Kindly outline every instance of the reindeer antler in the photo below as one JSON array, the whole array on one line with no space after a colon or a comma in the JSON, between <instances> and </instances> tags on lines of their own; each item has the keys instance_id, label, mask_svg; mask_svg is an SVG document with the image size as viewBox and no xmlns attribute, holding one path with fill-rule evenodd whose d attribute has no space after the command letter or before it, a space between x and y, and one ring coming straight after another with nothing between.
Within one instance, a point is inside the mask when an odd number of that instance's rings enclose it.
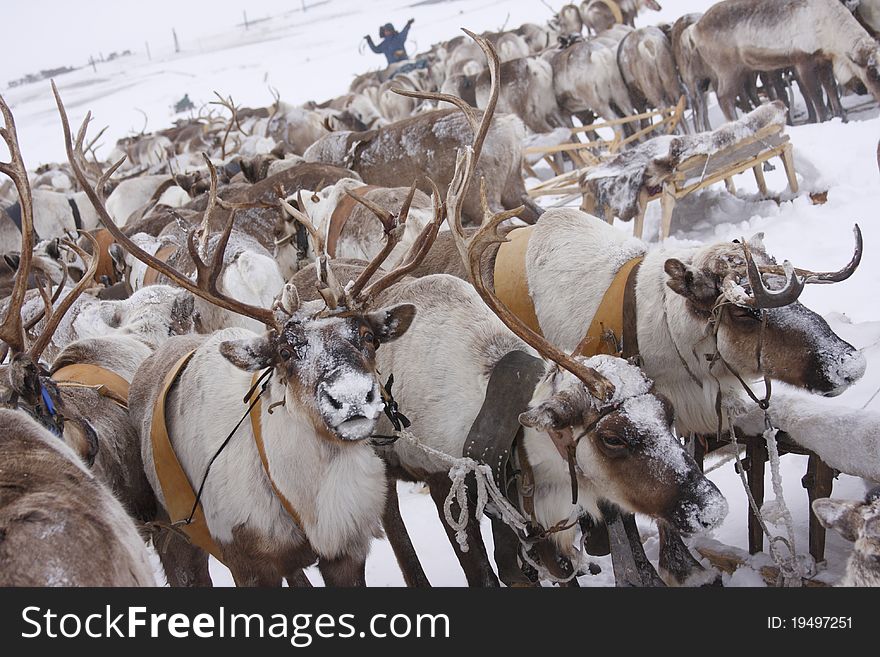
<instances>
[{"instance_id":1,"label":"reindeer antler","mask_svg":"<svg viewBox=\"0 0 880 657\"><path fill-rule=\"evenodd\" d=\"M488 104L479 123L474 125L470 111L464 113L474 131L473 143L457 154L455 171L447 193L446 203L450 228L455 242L476 291L491 310L508 328L546 358L550 359L580 379L594 397L602 401L608 400L614 392L614 385L595 370L584 365L571 356L563 352L528 327L499 300L492 285L487 284L483 276L483 256L490 246L508 241L498 230L503 222L516 216L522 211L523 207L494 214L490 212L485 191L485 180L481 181L482 226L470 239L466 237L462 222L462 204L467 193L496 108L500 90L500 59L489 41L467 30L463 30L485 52L489 65L491 91ZM451 95L420 92L406 92L405 95L443 100L456 104Z\"/></svg>"},{"instance_id":2,"label":"reindeer antler","mask_svg":"<svg viewBox=\"0 0 880 657\"><path fill-rule=\"evenodd\" d=\"M379 294L420 265L430 249L445 218L445 208L440 199L440 194L435 183L428 179L432 189L433 218L422 230L399 265L374 283L366 286L400 241L416 190L416 182L413 183L397 215L365 198L346 190L349 196L372 212L383 225L385 240L382 250L372 259L348 290L342 287L332 273L329 256L326 252L325 240L306 213L300 192L298 192L298 204L303 210L297 210L284 199L280 199L281 206L297 221L305 227L312 239L317 256L316 266L319 280L319 291L330 309L344 308L348 310L367 306Z\"/></svg>"},{"instance_id":3,"label":"reindeer antler","mask_svg":"<svg viewBox=\"0 0 880 657\"><path fill-rule=\"evenodd\" d=\"M188 277L139 247L119 229L107 210L99 192L91 186L77 160L77 149L81 148L89 117L81 126L75 146L72 140L68 117L54 81L52 87L61 119L68 159L75 176L94 207L99 220L119 244L135 257L195 295L219 307L254 319L273 329L279 329L274 313L269 309L249 305L228 297L217 289L217 282L223 263L223 254L235 220L235 211L231 213L217 244L210 266L203 261L194 243L195 233L191 228L187 237L187 246L195 264L197 273L195 283ZM124 162L124 156L101 178L106 178ZM212 185L216 185L216 176L212 176Z\"/></svg>"},{"instance_id":4,"label":"reindeer antler","mask_svg":"<svg viewBox=\"0 0 880 657\"><path fill-rule=\"evenodd\" d=\"M25 336L22 324L21 310L24 302L27 289L27 282L31 267L33 246L33 206L31 190L26 169L22 157L13 115L5 101L0 95L0 112L3 116L5 127L0 128L0 135L6 143L10 157L10 162L0 162L0 171L11 179L17 190L21 211L21 249L19 265L15 275L7 312L0 327L0 338L14 352L25 351Z\"/></svg>"},{"instance_id":5,"label":"reindeer antler","mask_svg":"<svg viewBox=\"0 0 880 657\"><path fill-rule=\"evenodd\" d=\"M785 306L795 302L804 290L806 284L828 284L841 282L849 278L859 266L863 251L863 242L860 227L856 224L853 229L855 240L854 254L849 263L837 272L815 272L803 269L795 268L786 260L783 265L759 266L755 263L746 240L742 239L741 243L745 257L748 277L752 293L751 299L744 302L758 308L773 308ZM781 290L771 291L764 285L763 274L783 275L786 279L786 283Z\"/></svg>"},{"instance_id":6,"label":"reindeer antler","mask_svg":"<svg viewBox=\"0 0 880 657\"><path fill-rule=\"evenodd\" d=\"M27 280L31 272L34 230L32 197L25 166L22 157L13 116L6 102L0 96L0 111L4 116L5 127L0 129L0 134L6 143L10 154L10 162L0 162L0 171L12 179L17 188L22 214L21 231L22 237L20 258L6 315L0 328L0 337L14 353L26 353L35 364L50 341L62 318L91 282L98 265L97 255L91 257L77 245L67 240L61 241L64 246L73 250L89 265L87 270L76 286L66 295L57 308L52 308L64 281L60 285L54 296L50 295L39 285L39 291L45 306L42 315L46 317L46 326L30 349L25 350L25 335L21 313L27 289ZM94 254L98 252L97 243L91 235L87 234L88 239L92 241Z\"/></svg>"},{"instance_id":7,"label":"reindeer antler","mask_svg":"<svg viewBox=\"0 0 880 657\"><path fill-rule=\"evenodd\" d=\"M91 242L93 256L91 256L74 242L62 239L64 246L74 251L85 262L89 263L87 270L71 291L62 299L57 308L53 309L52 300L44 297L46 304L45 313L46 323L40 335L28 351L33 361L36 362L47 346L65 314L77 299L91 283L97 270L99 262L98 256L100 248L94 236L87 232L83 234Z\"/></svg>"}]
</instances>

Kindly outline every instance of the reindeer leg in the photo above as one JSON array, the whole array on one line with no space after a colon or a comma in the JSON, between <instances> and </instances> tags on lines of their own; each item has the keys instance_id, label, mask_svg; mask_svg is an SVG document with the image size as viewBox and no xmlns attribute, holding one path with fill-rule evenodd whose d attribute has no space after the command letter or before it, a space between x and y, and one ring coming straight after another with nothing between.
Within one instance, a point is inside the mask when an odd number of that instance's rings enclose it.
<instances>
[{"instance_id":1,"label":"reindeer leg","mask_svg":"<svg viewBox=\"0 0 880 657\"><path fill-rule=\"evenodd\" d=\"M289 587L306 588L311 588L312 586L311 582L306 576L302 568L297 568L290 571L285 577Z\"/></svg>"},{"instance_id":2,"label":"reindeer leg","mask_svg":"<svg viewBox=\"0 0 880 657\"><path fill-rule=\"evenodd\" d=\"M504 522L493 517L491 518L493 534L494 554L500 580L508 587L531 587L538 586L537 582L533 582L523 571L519 563L518 554L520 543L514 531L509 528Z\"/></svg>"},{"instance_id":3,"label":"reindeer leg","mask_svg":"<svg viewBox=\"0 0 880 657\"><path fill-rule=\"evenodd\" d=\"M352 556L346 555L333 559L319 559L318 567L327 587L366 587L365 572L366 556Z\"/></svg>"},{"instance_id":4,"label":"reindeer leg","mask_svg":"<svg viewBox=\"0 0 880 657\"><path fill-rule=\"evenodd\" d=\"M169 587L213 587L208 567L209 557L205 551L173 532L153 533L153 543L163 567ZM158 519L164 522L170 522L164 510L160 510L157 515Z\"/></svg>"},{"instance_id":5,"label":"reindeer leg","mask_svg":"<svg viewBox=\"0 0 880 657\"><path fill-rule=\"evenodd\" d=\"M469 549L467 553L462 552L455 538L455 533L446 523L443 510L444 503L451 487L451 482L445 473L427 476L427 480L432 498L437 507L441 522L464 572L469 585L474 586L495 587L499 586L498 579L491 567L485 545L480 534L478 523L474 519L472 514L466 530ZM453 514L458 514L458 506L454 502L452 508Z\"/></svg>"},{"instance_id":6,"label":"reindeer leg","mask_svg":"<svg viewBox=\"0 0 880 657\"><path fill-rule=\"evenodd\" d=\"M388 475L388 488L385 507L383 514L383 527L391 546L406 583L410 587L431 587L430 583L423 569L402 518L400 511L395 478Z\"/></svg>"},{"instance_id":7,"label":"reindeer leg","mask_svg":"<svg viewBox=\"0 0 880 657\"><path fill-rule=\"evenodd\" d=\"M721 582L719 573L713 569L707 570L694 558L689 549L684 543L679 532L663 521L657 521L660 539L660 570L666 582L671 585L702 586L716 585L720 586Z\"/></svg>"},{"instance_id":8,"label":"reindeer leg","mask_svg":"<svg viewBox=\"0 0 880 657\"><path fill-rule=\"evenodd\" d=\"M601 509L608 529L613 570L614 570L616 586L623 587L631 587L666 586L661 579L645 554L635 522L634 516L630 514L622 514L615 508L602 504Z\"/></svg>"},{"instance_id":9,"label":"reindeer leg","mask_svg":"<svg viewBox=\"0 0 880 657\"><path fill-rule=\"evenodd\" d=\"M839 93L837 82L834 75L832 64L829 62L822 62L817 67L818 76L822 87L824 89L832 108L833 115L841 117L843 122L847 122L847 115L842 105Z\"/></svg>"}]
</instances>

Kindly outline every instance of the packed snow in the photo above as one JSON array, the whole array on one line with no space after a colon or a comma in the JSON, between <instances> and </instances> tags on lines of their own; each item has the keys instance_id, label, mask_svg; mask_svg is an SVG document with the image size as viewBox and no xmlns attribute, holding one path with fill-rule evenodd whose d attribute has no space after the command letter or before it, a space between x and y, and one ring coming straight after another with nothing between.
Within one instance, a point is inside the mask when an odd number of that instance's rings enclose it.
<instances>
[{"instance_id":1,"label":"packed snow","mask_svg":"<svg viewBox=\"0 0 880 657\"><path fill-rule=\"evenodd\" d=\"M74 124L91 109L97 126L109 125L98 154L106 156L118 138L169 126L177 117L172 106L187 94L197 108L214 99L215 90L246 106L269 106L274 88L286 104L325 100L345 92L355 75L384 66L384 60L363 47L363 36L389 20L399 26L414 16L408 49L413 53L459 34L460 26L479 31L548 20L550 13L543 3L519 0L437 0L412 4L395 0L309 0L303 3L262 0L248 3L248 27L243 26L242 4L223 1L180 3L158 0L132 14L127 4L100 2L86 13L58 3L15 3L4 13L7 25L39 25L40 38L32 29L6 30L5 45L17 56L0 60L1 84L35 70L64 65L83 67L56 78ZM751 174L736 177L738 195L730 195L721 185L691 195L678 203L670 240L686 244L737 238L764 231L768 252L808 269L839 269L851 256L853 223L858 222L864 234L865 256L859 271L848 281L831 286L808 286L801 301L825 317L834 331L864 352L869 364L863 379L837 399L814 398L777 386L780 416L802 424L813 448L835 466L857 474L877 477L880 373L880 308L873 300L880 283L880 225L873 222L880 198L876 150L880 127L877 106L864 98L847 97L851 120L789 127L802 192L792 199L780 161L766 175L769 189L777 194L777 200L759 200ZM64 160L61 128L47 80L2 90L15 114L27 167ZM402 513L429 579L434 585L461 586L466 582L424 486L398 484ZM731 504L724 523L700 541L742 549L747 547L746 498L729 452L708 458L706 471ZM793 515L799 552L806 552L808 501L800 481L806 470L806 457L788 455L781 458L785 500ZM403 580L387 540L375 541L367 565L367 583L372 586L402 586ZM833 532L827 533L827 567L819 573L823 581L836 582L842 574L852 546ZM662 12L645 12L637 18L637 25L655 24L710 7L712 0L665 1ZM723 580L727 586L762 586L758 568L767 564L767 555L758 555ZM867 483L856 477L842 474L835 482L834 497L861 499ZM602 572L578 578L585 587L614 585L609 557L592 558ZM638 520L648 556L657 562L658 544L656 525L645 519ZM645 226L646 239L657 239L661 213L657 203L649 205ZM216 585L232 585L228 571L212 558L210 569ZM88 66L88 57L126 49L133 54ZM828 191L824 204L812 204L809 193ZM716 126L722 122L713 96L710 117ZM177 32L181 52L174 52L171 29ZM492 545L488 522L482 528L487 545ZM321 581L316 568L307 572L314 584ZM616 222L621 231L631 231L632 223ZM768 467L766 489L772 491Z\"/></svg>"}]
</instances>

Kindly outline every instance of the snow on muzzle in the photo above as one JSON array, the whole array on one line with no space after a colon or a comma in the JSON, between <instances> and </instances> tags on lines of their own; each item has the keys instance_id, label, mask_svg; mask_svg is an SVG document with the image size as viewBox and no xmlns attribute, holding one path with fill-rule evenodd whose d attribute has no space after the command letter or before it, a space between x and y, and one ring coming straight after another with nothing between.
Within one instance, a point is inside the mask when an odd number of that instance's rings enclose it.
<instances>
[{"instance_id":1,"label":"snow on muzzle","mask_svg":"<svg viewBox=\"0 0 880 657\"><path fill-rule=\"evenodd\" d=\"M683 495L671 513L671 519L676 528L683 533L690 534L711 530L719 525L728 514L728 503L717 487L699 471L693 473L681 487Z\"/></svg>"},{"instance_id":2,"label":"snow on muzzle","mask_svg":"<svg viewBox=\"0 0 880 657\"><path fill-rule=\"evenodd\" d=\"M375 377L362 373L349 370L337 370L337 372L318 386L318 407L327 427L343 440L358 441L371 436L383 408L383 404L379 386Z\"/></svg>"}]
</instances>

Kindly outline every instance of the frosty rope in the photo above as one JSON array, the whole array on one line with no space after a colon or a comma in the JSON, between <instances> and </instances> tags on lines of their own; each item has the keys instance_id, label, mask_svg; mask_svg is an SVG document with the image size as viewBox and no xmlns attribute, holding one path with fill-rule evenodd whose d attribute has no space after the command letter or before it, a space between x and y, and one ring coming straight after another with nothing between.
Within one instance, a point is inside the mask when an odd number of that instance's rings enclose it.
<instances>
[{"instance_id":1,"label":"frosty rope","mask_svg":"<svg viewBox=\"0 0 880 657\"><path fill-rule=\"evenodd\" d=\"M501 521L514 530L522 546L521 555L524 561L537 570L541 578L558 583L566 583L578 575L586 559L586 553L583 549L579 550L578 562L572 564L572 574L562 579L556 577L528 556L529 543L522 538L527 532L530 522L509 501L495 483L491 467L468 457L455 457L424 444L416 436L406 429L393 432L399 438L450 466L448 474L451 481L451 487L443 506L445 521L455 533L456 540L462 552L469 552L466 530L469 520L469 511L466 478L469 473L473 473L476 481L477 503L475 509L475 521L481 520L487 503L491 501L498 511ZM579 514L576 506L564 524L568 525L577 519ZM453 516L452 503L457 503L459 507L458 517Z\"/></svg>"},{"instance_id":2,"label":"frosty rope","mask_svg":"<svg viewBox=\"0 0 880 657\"><path fill-rule=\"evenodd\" d=\"M719 362L735 376L747 394L764 412L765 429L763 436L768 448L773 489L778 510L782 517L786 526L787 538L771 534L764 518L751 492L740 457L736 434L728 416L727 423L728 433L734 447L734 455L737 465L736 469L745 491L751 508L763 532L767 536L770 548L770 554L779 569L777 585L800 586L803 578L810 574L800 565L796 549L792 515L784 500L778 448L775 437L778 429L773 426L769 411L771 391L769 379L765 378L766 391L764 399L759 399L744 380L723 357L718 346L717 333L720 327L720 315L724 306L733 304L722 296L716 303L707 326L714 341L714 353L711 359L709 371L717 386L717 405L719 438L723 428L722 397L722 386L713 371L714 363ZM760 367L763 350L764 333L766 321L762 320L759 341L758 358ZM778 550L777 543L781 543L788 548L789 556L785 557Z\"/></svg>"}]
</instances>

